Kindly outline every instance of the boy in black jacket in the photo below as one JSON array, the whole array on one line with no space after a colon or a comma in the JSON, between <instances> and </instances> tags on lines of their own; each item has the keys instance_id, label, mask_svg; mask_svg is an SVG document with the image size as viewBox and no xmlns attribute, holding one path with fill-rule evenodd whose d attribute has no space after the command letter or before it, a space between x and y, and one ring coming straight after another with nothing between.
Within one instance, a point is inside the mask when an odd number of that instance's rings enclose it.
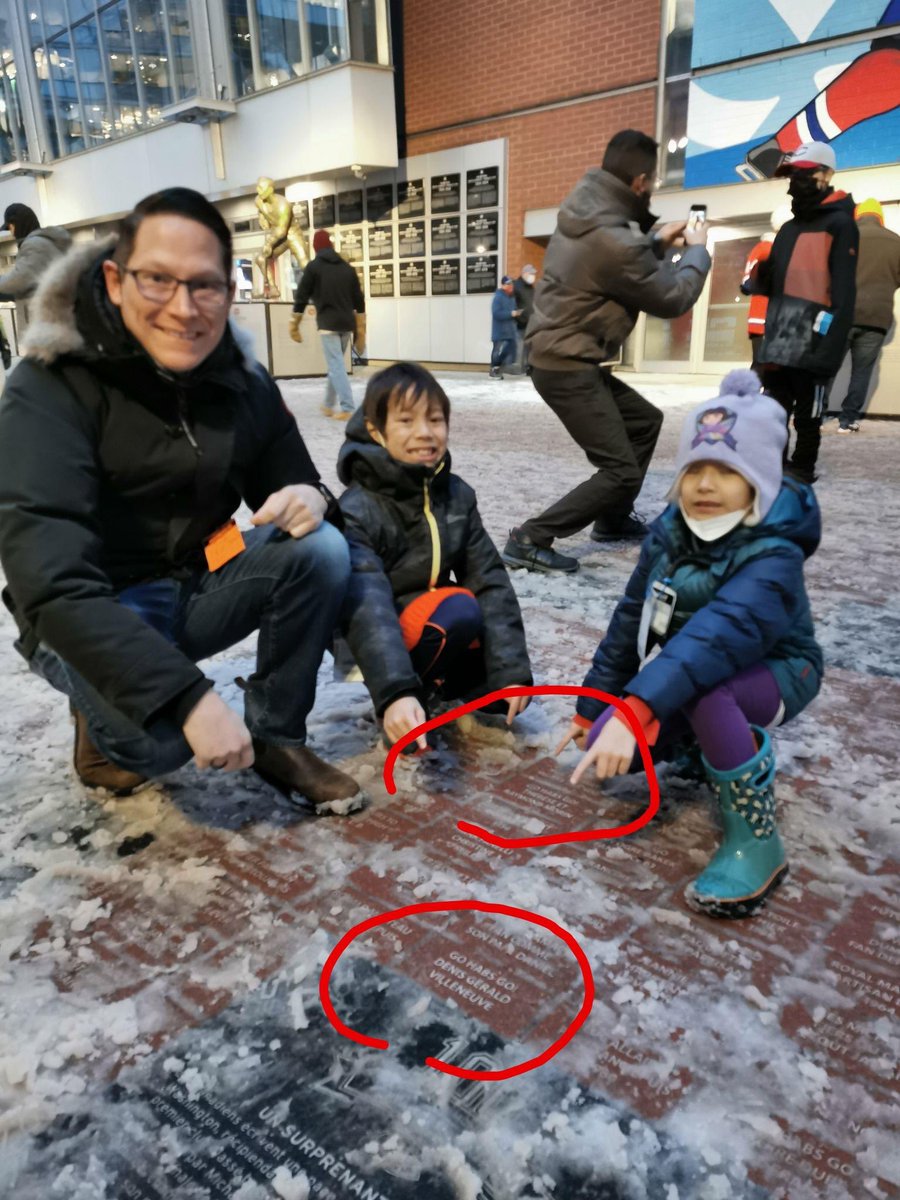
<instances>
[{"instance_id":1,"label":"boy in black jacket","mask_svg":"<svg viewBox=\"0 0 900 1200\"><path fill-rule=\"evenodd\" d=\"M481 521L473 489L450 471L448 440L449 400L430 372L412 363L399 363L376 374L369 382L362 410L353 416L338 461L338 476L348 487L339 501L351 550L352 574L344 609L343 632L368 687L390 744L426 720L425 704L434 694L448 699L479 696L502 687L531 684L532 677L519 605L503 564ZM527 706L527 697L506 701L508 723Z\"/></svg>"},{"instance_id":2,"label":"boy in black jacket","mask_svg":"<svg viewBox=\"0 0 900 1200\"><path fill-rule=\"evenodd\" d=\"M778 232L767 261L761 265L744 290L769 297L763 341L758 356L764 390L784 407L789 419L793 413L796 442L787 470L803 482L813 483L821 435L820 424L828 384L842 363L855 305L858 237L852 197L830 186L837 160L830 145L807 141L786 157L775 174L788 177L793 216Z\"/></svg>"}]
</instances>

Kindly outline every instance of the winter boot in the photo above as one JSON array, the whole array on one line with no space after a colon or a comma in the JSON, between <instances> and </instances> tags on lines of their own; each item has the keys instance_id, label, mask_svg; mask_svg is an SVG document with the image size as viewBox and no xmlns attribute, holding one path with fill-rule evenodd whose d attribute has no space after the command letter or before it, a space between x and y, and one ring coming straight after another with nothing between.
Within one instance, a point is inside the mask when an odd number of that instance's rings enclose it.
<instances>
[{"instance_id":1,"label":"winter boot","mask_svg":"<svg viewBox=\"0 0 900 1200\"><path fill-rule=\"evenodd\" d=\"M129 796L149 782L146 777L118 766L102 755L91 739L86 716L70 704L70 711L74 721L75 729L73 753L73 764L78 779L87 788L107 791L117 797Z\"/></svg>"},{"instance_id":2,"label":"winter boot","mask_svg":"<svg viewBox=\"0 0 900 1200\"><path fill-rule=\"evenodd\" d=\"M690 906L711 916L734 918L751 916L787 875L786 855L776 827L774 786L775 762L771 741L765 730L751 725L759 747L754 758L732 770L723 772L713 769L704 758L703 762L710 785L718 794L724 832L722 844L701 876L684 893Z\"/></svg>"}]
</instances>

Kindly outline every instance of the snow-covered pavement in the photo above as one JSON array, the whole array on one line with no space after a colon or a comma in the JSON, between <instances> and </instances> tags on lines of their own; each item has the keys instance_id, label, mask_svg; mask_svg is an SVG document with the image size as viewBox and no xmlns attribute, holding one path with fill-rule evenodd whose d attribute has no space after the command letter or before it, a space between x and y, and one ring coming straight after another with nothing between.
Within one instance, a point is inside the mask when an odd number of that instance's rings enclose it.
<instances>
[{"instance_id":1,"label":"snow-covered pavement","mask_svg":"<svg viewBox=\"0 0 900 1200\"><path fill-rule=\"evenodd\" d=\"M709 794L661 772L661 814L631 839L498 851L455 828L462 818L510 835L607 826L633 819L647 803L643 779L572 790L549 757L571 706L560 696L531 705L514 734L472 720L443 732L438 753L397 767L398 794L388 796L365 688L335 681L326 661L311 725L312 746L357 775L372 799L367 811L345 819L300 815L256 778L183 773L124 801L87 796L70 774L71 729L64 700L31 675L13 648L13 622L0 619L0 1198L282 1200L503 1200L551 1196L559 1200L880 1200L900 1194L896 1075L900 1047L897 918L898 815L895 784L900 722L900 633L895 576L900 543L900 424L869 421L858 436L825 433L820 461L824 538L806 576L828 675L815 705L776 735L782 827L792 867L787 883L754 921L719 923L690 913L681 894L716 842ZM453 404L450 444L456 471L474 485L494 541L588 475L587 463L527 381L458 373L441 376ZM600 548L582 536L557 545L582 561L571 578L515 574L538 684L578 685L636 558L636 548ZM468 913L413 915L361 938L335 969L330 995L345 1025L391 1043L381 1051L341 1037L325 1018L317 987L322 964L339 937L372 914L441 899L505 905L541 914L573 933L587 954L597 991L590 1017L566 1048L543 1067L496 1082L455 1078L424 1065L427 1055L472 1071L499 1071L531 1058L560 1037L582 1002L582 975L566 946L508 916ZM652 517L664 506L682 414L716 389L642 379L641 390L665 410L666 424L637 510ZM326 482L337 489L334 466L344 427L320 415L321 381L288 381L282 388ZM237 707L236 677L252 670L253 639L212 660L207 671Z\"/></svg>"}]
</instances>

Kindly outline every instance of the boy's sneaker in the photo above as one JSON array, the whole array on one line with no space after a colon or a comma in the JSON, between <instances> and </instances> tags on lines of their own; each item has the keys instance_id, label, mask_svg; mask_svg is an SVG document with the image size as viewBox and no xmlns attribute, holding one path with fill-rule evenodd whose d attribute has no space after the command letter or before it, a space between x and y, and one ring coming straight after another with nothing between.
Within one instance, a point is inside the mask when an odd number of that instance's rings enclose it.
<instances>
[{"instance_id":1,"label":"boy's sneaker","mask_svg":"<svg viewBox=\"0 0 900 1200\"><path fill-rule=\"evenodd\" d=\"M489 378L494 379L502 380L503 377L500 368L491 367L489 371Z\"/></svg>"},{"instance_id":2,"label":"boy's sneaker","mask_svg":"<svg viewBox=\"0 0 900 1200\"><path fill-rule=\"evenodd\" d=\"M509 537L501 557L508 566L547 573L556 572L570 574L580 569L578 559L560 554L550 547L539 546L515 528L509 532Z\"/></svg>"},{"instance_id":3,"label":"boy's sneaker","mask_svg":"<svg viewBox=\"0 0 900 1200\"><path fill-rule=\"evenodd\" d=\"M840 423L837 432L841 434L859 433L860 429L860 424L856 421L852 421L845 425Z\"/></svg>"}]
</instances>

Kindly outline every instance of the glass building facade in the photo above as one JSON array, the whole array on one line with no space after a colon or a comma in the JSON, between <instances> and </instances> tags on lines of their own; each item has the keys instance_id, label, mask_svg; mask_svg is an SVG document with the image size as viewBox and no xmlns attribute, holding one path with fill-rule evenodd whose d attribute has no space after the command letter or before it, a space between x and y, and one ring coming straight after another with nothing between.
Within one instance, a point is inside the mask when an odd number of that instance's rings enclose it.
<instances>
[{"instance_id":1,"label":"glass building facade","mask_svg":"<svg viewBox=\"0 0 900 1200\"><path fill-rule=\"evenodd\" d=\"M387 28L386 0L209 0L207 5L194 0L5 0L0 7L0 159L58 159L162 122L165 108L194 96L237 100L338 64L352 61L389 64L388 38L378 32ZM196 58L197 39L210 39L207 8L218 4L225 32L227 66L224 78L201 79ZM18 62L12 20L19 17L18 59L27 58L40 147L28 147L22 113L23 61Z\"/></svg>"}]
</instances>

